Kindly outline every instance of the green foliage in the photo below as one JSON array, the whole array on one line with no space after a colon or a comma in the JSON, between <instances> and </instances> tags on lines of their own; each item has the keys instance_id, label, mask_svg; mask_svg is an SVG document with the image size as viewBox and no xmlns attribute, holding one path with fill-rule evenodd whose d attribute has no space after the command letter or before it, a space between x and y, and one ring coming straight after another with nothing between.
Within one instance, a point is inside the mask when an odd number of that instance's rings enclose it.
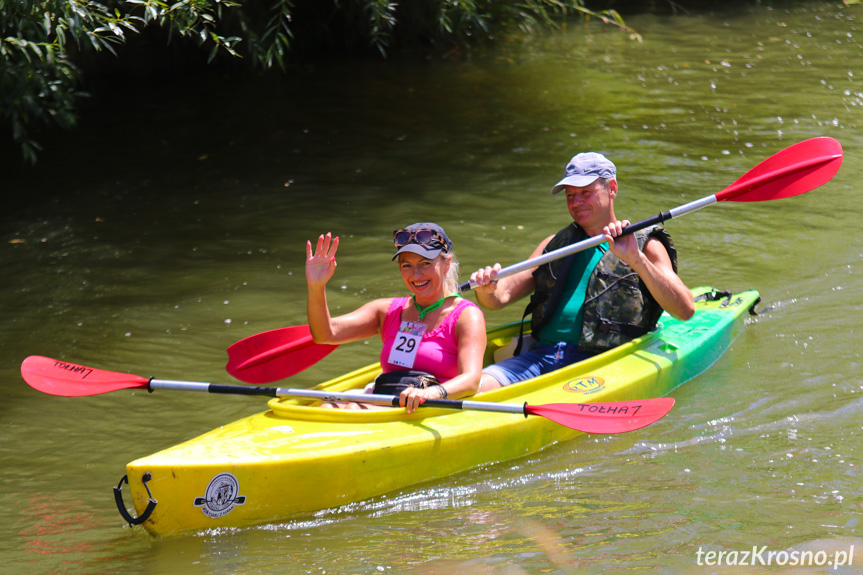
<instances>
[{"instance_id":1,"label":"green foliage","mask_svg":"<svg viewBox=\"0 0 863 575\"><path fill-rule=\"evenodd\" d=\"M291 46L293 35L289 25L292 19L293 0L276 0L271 8L265 23L263 34L259 38L255 33L254 28L247 19L243 28L250 40L251 54L255 61L266 69L273 68L277 63L284 71L286 58Z\"/></svg>"},{"instance_id":2,"label":"green foliage","mask_svg":"<svg viewBox=\"0 0 863 575\"><path fill-rule=\"evenodd\" d=\"M37 125L69 127L75 124L75 101L79 94L75 90L80 76L78 70L71 60L69 51L74 47L114 51L113 44L123 41L125 32L134 29L133 22L112 11L106 6L93 3L52 1L0 0L0 117L11 124L13 138L20 143L25 159L34 162L38 145L30 135L30 128Z\"/></svg>"},{"instance_id":3,"label":"green foliage","mask_svg":"<svg viewBox=\"0 0 863 575\"><path fill-rule=\"evenodd\" d=\"M80 69L74 64L75 57L85 52L109 52L116 55L115 47L127 41L128 35L139 32L144 26L154 24L168 29L172 34L196 37L201 45L211 44L211 59L220 49L237 56L234 46L241 39L218 34L217 27L225 9L238 6L238 2L227 0L181 0L175 3L146 0L110 1L102 2L82 0L0 0L0 118L11 127L12 137L21 147L25 161L35 162L39 148L32 133L55 126L67 128L74 125L77 100L84 95L77 88L80 83Z\"/></svg>"},{"instance_id":4,"label":"green foliage","mask_svg":"<svg viewBox=\"0 0 863 575\"><path fill-rule=\"evenodd\" d=\"M364 7L364 11L368 16L370 42L376 46L382 55L386 56L386 51L389 46L389 39L397 22L396 14L397 4L394 2L388 2L385 0L368 0Z\"/></svg>"},{"instance_id":5,"label":"green foliage","mask_svg":"<svg viewBox=\"0 0 863 575\"><path fill-rule=\"evenodd\" d=\"M168 0L0 0L0 121L7 123L27 162L35 162L39 146L32 135L39 130L56 126L67 128L75 124L81 72L74 62L85 53L106 51L116 55L116 47L147 26L157 26L168 31L170 36L190 38L209 51L209 61L222 52L237 57L246 56L249 62L264 69L285 68L301 37L306 51L331 50L326 41L342 50L353 50L358 44L385 56L399 43L438 46L444 43L458 46L493 38L496 32L517 29L526 34L549 28L562 28L570 16L598 17L605 22L628 30L616 11L593 12L584 7L583 0L412 0L401 3L394 0Z\"/></svg>"},{"instance_id":6,"label":"green foliage","mask_svg":"<svg viewBox=\"0 0 863 575\"><path fill-rule=\"evenodd\" d=\"M225 11L231 8L241 6L240 2L229 0L183 0L173 3L156 0L128 0L117 4L128 5L129 17L145 25L153 23L167 29L173 34L186 37L197 37L201 46L211 41L210 61L221 48L233 55L238 55L233 47L240 41L240 37L224 37L215 30Z\"/></svg>"}]
</instances>

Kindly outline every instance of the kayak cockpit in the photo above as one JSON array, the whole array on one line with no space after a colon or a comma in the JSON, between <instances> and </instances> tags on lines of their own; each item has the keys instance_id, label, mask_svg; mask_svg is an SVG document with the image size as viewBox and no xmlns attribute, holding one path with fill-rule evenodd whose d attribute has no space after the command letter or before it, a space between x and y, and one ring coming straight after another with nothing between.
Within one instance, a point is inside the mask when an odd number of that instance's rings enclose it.
<instances>
[{"instance_id":1,"label":"kayak cockpit","mask_svg":"<svg viewBox=\"0 0 863 575\"><path fill-rule=\"evenodd\" d=\"M664 312L654 331L615 348L548 374L474 396L485 401L518 404L529 403L587 401L603 401L625 385L632 390L632 399L665 395L657 392L663 371L672 371L681 382L693 378L707 369L720 356L712 350L726 348L736 335L738 327L726 332L716 328L718 324L733 325L737 310L744 307L749 313L759 300L758 292L750 291L733 294L702 286L692 291L696 301L696 314L687 321L676 320ZM412 414L406 414L403 408L386 407L373 409L334 409L322 406L322 400L290 398L273 398L268 404L274 416L287 419L350 423L357 422L410 421L456 413L453 409L425 407ZM319 385L314 390L336 393L362 393L380 372L380 363L374 363ZM484 366L500 360L500 352L512 347L512 340L519 335L521 322L513 322L489 330ZM525 334L530 332L529 322L524 325Z\"/></svg>"}]
</instances>

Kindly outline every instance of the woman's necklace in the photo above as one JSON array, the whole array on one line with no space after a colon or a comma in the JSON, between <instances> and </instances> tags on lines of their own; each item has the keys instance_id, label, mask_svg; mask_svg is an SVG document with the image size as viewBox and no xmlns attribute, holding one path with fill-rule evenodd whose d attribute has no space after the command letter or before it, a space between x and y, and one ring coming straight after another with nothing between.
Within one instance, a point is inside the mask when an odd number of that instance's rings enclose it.
<instances>
[{"instance_id":1,"label":"woman's necklace","mask_svg":"<svg viewBox=\"0 0 863 575\"><path fill-rule=\"evenodd\" d=\"M452 293L454 294L447 295L442 298L429 306L424 308L419 305L416 300L416 296L412 294L414 305L419 315L419 320L422 321L426 315L439 308L444 304L445 300L449 298L454 296L458 297L458 293Z\"/></svg>"}]
</instances>

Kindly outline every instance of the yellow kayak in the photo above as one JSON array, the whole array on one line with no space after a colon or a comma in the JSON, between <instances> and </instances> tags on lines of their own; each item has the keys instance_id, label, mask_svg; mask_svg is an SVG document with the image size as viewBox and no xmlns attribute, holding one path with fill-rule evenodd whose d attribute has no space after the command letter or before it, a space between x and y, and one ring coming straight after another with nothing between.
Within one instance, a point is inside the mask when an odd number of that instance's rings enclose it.
<instances>
[{"instance_id":1,"label":"yellow kayak","mask_svg":"<svg viewBox=\"0 0 863 575\"><path fill-rule=\"evenodd\" d=\"M571 438L580 432L545 419L502 413L424 408L410 415L397 408L352 411L321 408L316 400L277 398L269 400L269 410L228 424L194 439L129 463L125 468L136 514L149 514L142 525L154 535L274 522L319 510L352 503L490 463L504 461L534 453L551 443ZM663 313L657 330L624 345L587 360L537 378L479 395L483 401L511 404L576 403L622 401L662 397L709 368L731 344L759 299L758 292L718 293L708 287L692 291L697 296L695 316L684 323ZM341 392L363 389L380 371L377 363L319 385L313 389ZM518 322L489 330L486 362L493 362L494 352L508 345L519 332ZM650 436L650 428L636 432Z\"/></svg>"}]
</instances>

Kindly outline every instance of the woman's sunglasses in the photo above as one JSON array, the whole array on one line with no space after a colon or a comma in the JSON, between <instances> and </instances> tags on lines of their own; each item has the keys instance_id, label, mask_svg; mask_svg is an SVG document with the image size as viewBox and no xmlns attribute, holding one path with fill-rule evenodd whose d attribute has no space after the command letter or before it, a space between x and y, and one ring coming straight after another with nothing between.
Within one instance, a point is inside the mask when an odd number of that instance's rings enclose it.
<instances>
[{"instance_id":1,"label":"woman's sunglasses","mask_svg":"<svg viewBox=\"0 0 863 575\"><path fill-rule=\"evenodd\" d=\"M429 245L435 240L444 246L445 251L446 243L437 231L426 229L422 229L413 231L402 229L393 232L393 240L396 247L400 248L412 242L421 245Z\"/></svg>"}]
</instances>

